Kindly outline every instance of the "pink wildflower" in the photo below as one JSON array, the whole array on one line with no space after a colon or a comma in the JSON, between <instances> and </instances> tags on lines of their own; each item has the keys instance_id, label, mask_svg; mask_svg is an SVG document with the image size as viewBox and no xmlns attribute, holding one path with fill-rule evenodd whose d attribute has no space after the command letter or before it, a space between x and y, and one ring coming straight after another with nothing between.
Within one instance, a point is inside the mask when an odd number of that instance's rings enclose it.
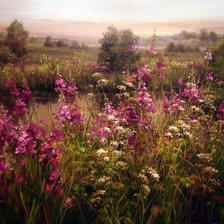
<instances>
[{"instance_id":1,"label":"pink wildflower","mask_svg":"<svg viewBox=\"0 0 224 224\"><path fill-rule=\"evenodd\" d=\"M211 61L213 58L212 54L210 50L208 50L205 55L204 58L206 61Z\"/></svg>"}]
</instances>

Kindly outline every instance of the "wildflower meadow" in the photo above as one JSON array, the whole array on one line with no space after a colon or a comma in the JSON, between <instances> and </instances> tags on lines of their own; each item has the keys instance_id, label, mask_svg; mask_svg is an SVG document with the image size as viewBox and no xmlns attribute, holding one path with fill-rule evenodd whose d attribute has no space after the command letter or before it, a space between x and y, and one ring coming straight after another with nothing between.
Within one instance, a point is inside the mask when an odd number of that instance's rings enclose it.
<instances>
[{"instance_id":1,"label":"wildflower meadow","mask_svg":"<svg viewBox=\"0 0 224 224\"><path fill-rule=\"evenodd\" d=\"M220 85L220 81L210 65L214 54L209 50L197 61L190 61L183 64L168 61L162 52L156 52L152 45L148 47L144 61L138 64L136 68L115 76L109 75L105 69L97 64L89 64L80 60L48 61L39 67L3 67L1 83L3 86L2 91L6 97L0 108L0 223L102 223L107 224L126 223L221 223L224 219L224 151L224 104L223 97L215 92L215 88ZM57 110L54 116L54 122L47 128L43 121L34 122L29 114L32 91L42 87L51 89L57 96ZM90 85L103 96L102 107L91 120L85 116L77 100L78 91L86 85ZM140 50L135 42L130 49L131 54ZM114 93L113 101L106 95L111 88ZM75 71L78 76L70 76ZM46 71L48 76L43 75Z\"/></svg>"}]
</instances>

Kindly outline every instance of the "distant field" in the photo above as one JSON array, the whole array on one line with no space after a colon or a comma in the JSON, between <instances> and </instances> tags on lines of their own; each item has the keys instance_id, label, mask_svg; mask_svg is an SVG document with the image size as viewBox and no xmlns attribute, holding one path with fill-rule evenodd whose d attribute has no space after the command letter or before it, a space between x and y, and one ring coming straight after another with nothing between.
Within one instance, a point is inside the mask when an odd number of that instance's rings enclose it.
<instances>
[{"instance_id":1,"label":"distant field","mask_svg":"<svg viewBox=\"0 0 224 224\"><path fill-rule=\"evenodd\" d=\"M39 56L45 55L57 57L59 56L72 57L77 57L81 59L95 59L98 53L98 47L88 47L88 49L82 50L78 50L67 47L45 47L44 48L43 43L29 43L27 46L27 51L28 53L27 58L34 56L41 55Z\"/></svg>"}]
</instances>

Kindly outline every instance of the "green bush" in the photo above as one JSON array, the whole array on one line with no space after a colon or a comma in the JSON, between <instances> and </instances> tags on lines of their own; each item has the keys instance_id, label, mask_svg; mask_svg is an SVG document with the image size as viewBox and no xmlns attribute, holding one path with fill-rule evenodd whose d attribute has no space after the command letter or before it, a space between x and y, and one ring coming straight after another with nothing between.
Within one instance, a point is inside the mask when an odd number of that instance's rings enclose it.
<instances>
[{"instance_id":1,"label":"green bush","mask_svg":"<svg viewBox=\"0 0 224 224\"><path fill-rule=\"evenodd\" d=\"M224 38L223 40L219 42L220 43L216 45L212 48L213 58L213 59L210 64L211 67L213 72L217 74L218 74L219 78L223 80L224 80Z\"/></svg>"},{"instance_id":2,"label":"green bush","mask_svg":"<svg viewBox=\"0 0 224 224\"><path fill-rule=\"evenodd\" d=\"M111 25L103 35L103 38L99 41L101 45L100 50L98 56L98 62L102 65L107 67L109 71L122 71L128 69L132 69L140 59L140 54L138 53L134 50L132 50L132 46L136 45L136 51L137 49L137 43L138 37L133 34L131 30L125 30L119 31L114 27L112 26Z\"/></svg>"},{"instance_id":3,"label":"green bush","mask_svg":"<svg viewBox=\"0 0 224 224\"><path fill-rule=\"evenodd\" d=\"M8 47L4 46L0 46L0 65L6 64L12 62L14 62L16 58L16 57L11 51Z\"/></svg>"}]
</instances>

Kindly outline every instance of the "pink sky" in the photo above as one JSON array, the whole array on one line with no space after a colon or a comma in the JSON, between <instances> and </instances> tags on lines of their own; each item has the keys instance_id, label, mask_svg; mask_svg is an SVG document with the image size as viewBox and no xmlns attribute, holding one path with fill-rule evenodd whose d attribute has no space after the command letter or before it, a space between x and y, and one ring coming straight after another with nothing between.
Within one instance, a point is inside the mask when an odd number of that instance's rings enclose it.
<instances>
[{"instance_id":1,"label":"pink sky","mask_svg":"<svg viewBox=\"0 0 224 224\"><path fill-rule=\"evenodd\" d=\"M31 35L45 36L46 35L93 39L97 39L101 36L103 31L110 25L114 25L119 29L124 29L131 28L137 35L145 37L152 35L156 26L156 33L159 35L167 35L177 33L183 30L196 31L201 28L205 28L219 32L224 33L224 0L132 0L47 0L0 0L0 26L8 26L15 18L23 22L25 26L29 31Z\"/></svg>"}]
</instances>

